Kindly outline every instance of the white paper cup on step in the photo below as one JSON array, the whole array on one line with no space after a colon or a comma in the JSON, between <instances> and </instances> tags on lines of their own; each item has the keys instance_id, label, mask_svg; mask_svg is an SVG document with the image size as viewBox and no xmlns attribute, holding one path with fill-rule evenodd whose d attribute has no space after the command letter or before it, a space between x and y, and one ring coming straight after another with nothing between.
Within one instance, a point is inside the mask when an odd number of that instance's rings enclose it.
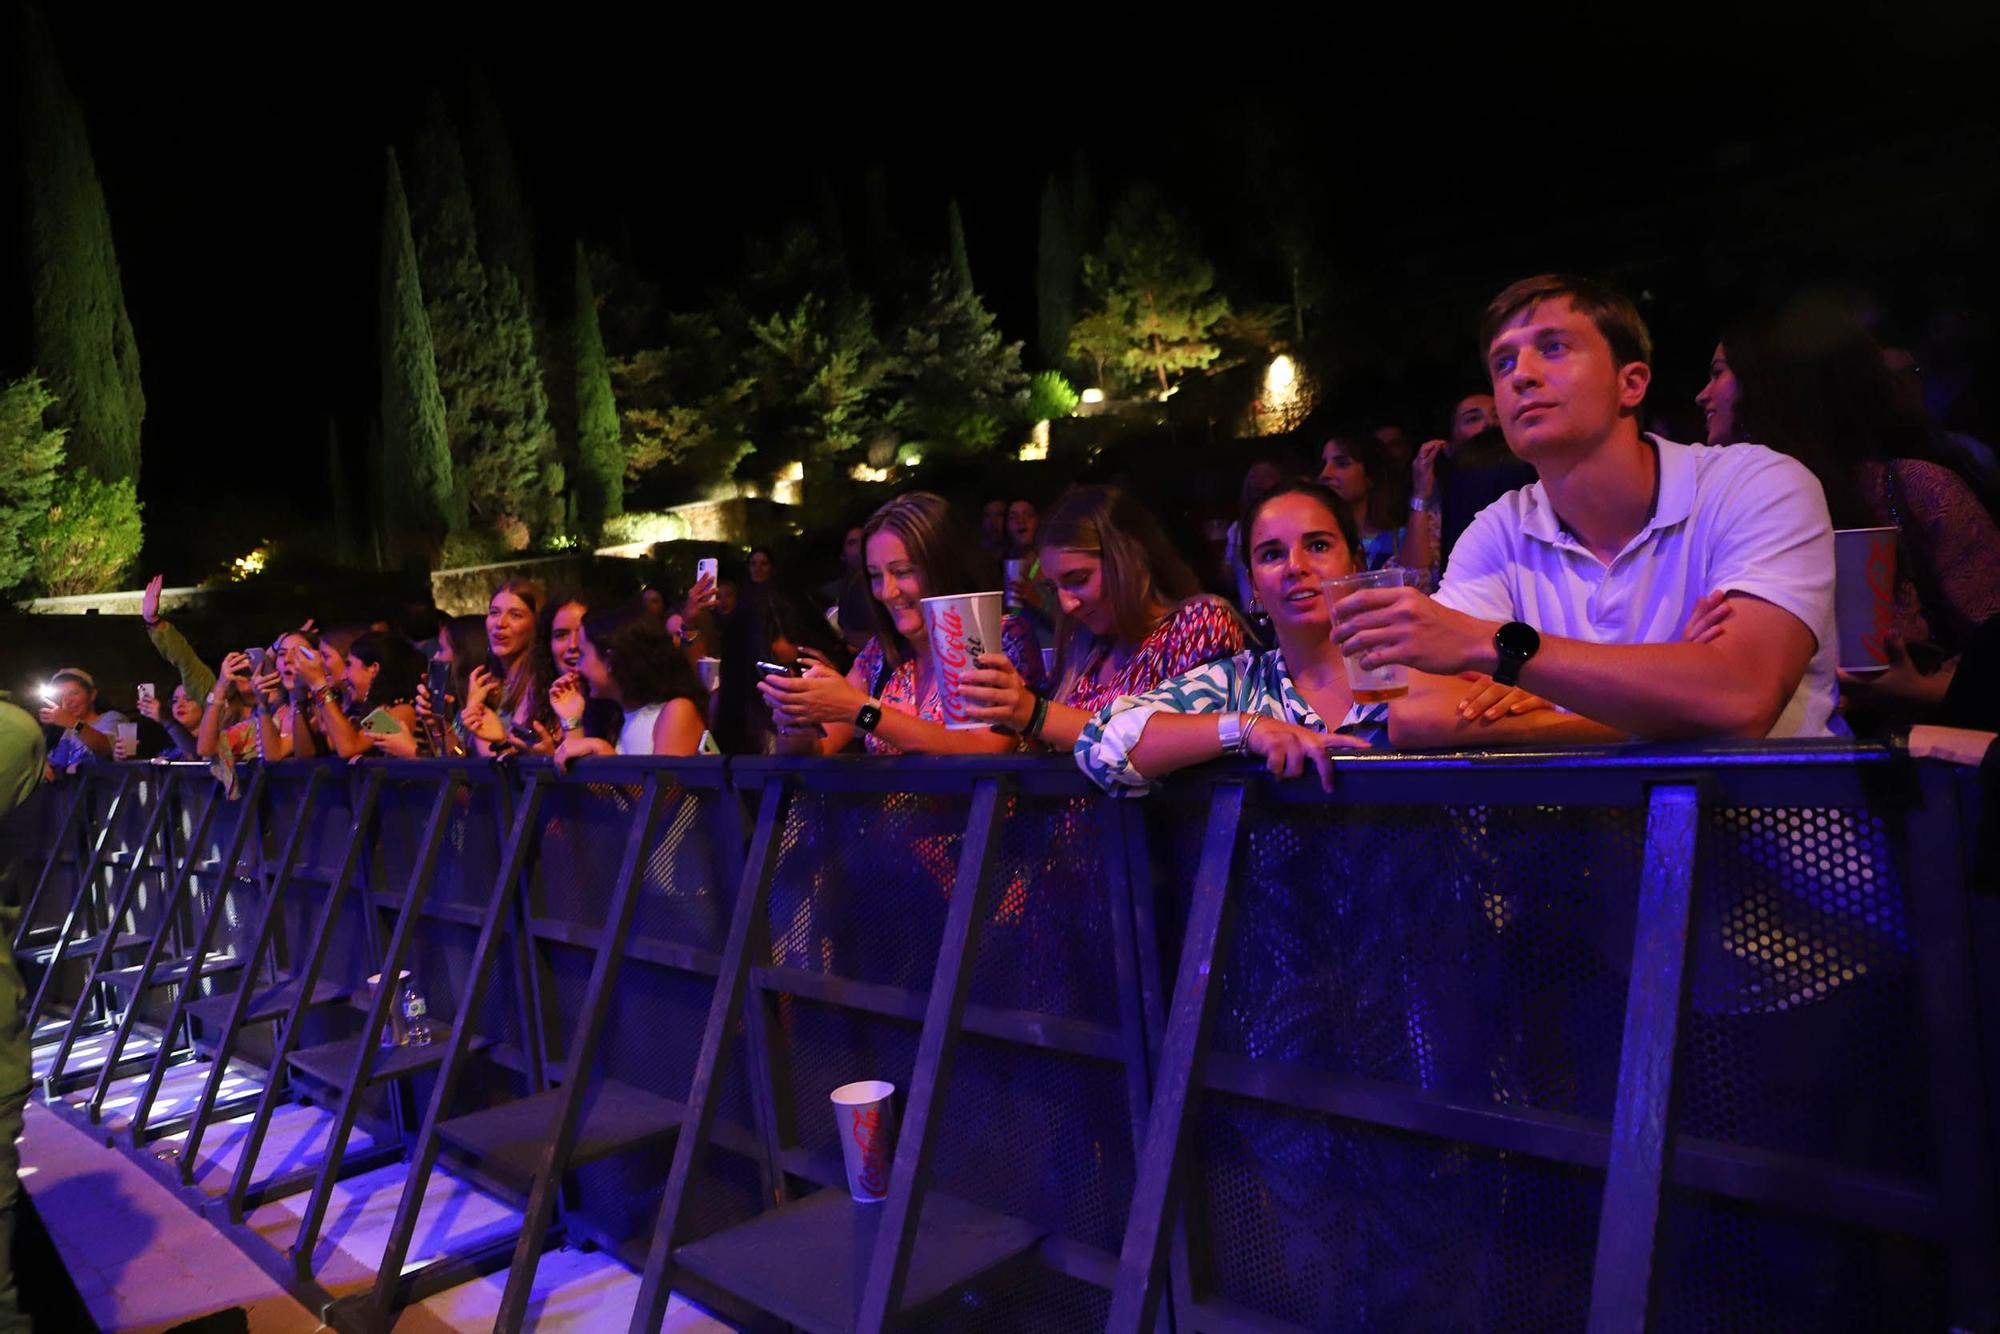
<instances>
[{"instance_id":1,"label":"white paper cup on step","mask_svg":"<svg viewBox=\"0 0 2000 1334\"><path fill-rule=\"evenodd\" d=\"M892 1098L896 1086L887 1080L863 1080L842 1085L831 1092L851 1197L858 1202L879 1202L887 1197L895 1143L896 1123Z\"/></svg>"}]
</instances>

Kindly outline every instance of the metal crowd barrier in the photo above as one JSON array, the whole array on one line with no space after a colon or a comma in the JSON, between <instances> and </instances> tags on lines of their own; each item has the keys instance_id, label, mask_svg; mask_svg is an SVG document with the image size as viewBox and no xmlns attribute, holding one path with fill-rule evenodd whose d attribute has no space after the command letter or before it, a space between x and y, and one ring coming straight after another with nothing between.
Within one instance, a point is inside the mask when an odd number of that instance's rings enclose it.
<instances>
[{"instance_id":1,"label":"metal crowd barrier","mask_svg":"<svg viewBox=\"0 0 2000 1334\"><path fill-rule=\"evenodd\" d=\"M385 1329L402 1303L507 1264L499 1328L522 1327L540 1254L562 1239L602 1246L642 1276L631 1329L656 1331L675 1288L733 1318L819 1329L1097 1330L1995 1327L2000 1321L1993 1102L1995 897L1972 884L1977 778L1885 748L1833 743L1339 759L1334 793L1223 765L1186 775L1144 801L1106 799L1062 759L588 760L563 777L544 764L286 762L256 768L232 800L198 766L98 766L46 792L5 831L25 857L15 947L28 976L43 1084L71 1115L98 1120L118 1079L145 1073L119 1131L131 1152L185 1129L172 1177L194 1199L204 1131L248 1114L247 1146L215 1210L239 1222L263 1200L310 1192L296 1236L281 1255L243 1227L233 1235L344 1329ZM407 1157L411 1167L373 1287L321 1288L326 1208L338 1180ZM828 1092L859 1077L896 1082L902 1122L885 1203L849 1200ZM521 1209L519 1237L461 1255L425 1249L417 1218L440 1166ZM259 1177L259 1145L290 1098L315 1100L333 1119L324 1154ZM432 1044L382 1047L396 989L365 984L409 968L430 1000ZM161 1102L163 1080L198 1056L210 1061L193 1101Z\"/></svg>"}]
</instances>

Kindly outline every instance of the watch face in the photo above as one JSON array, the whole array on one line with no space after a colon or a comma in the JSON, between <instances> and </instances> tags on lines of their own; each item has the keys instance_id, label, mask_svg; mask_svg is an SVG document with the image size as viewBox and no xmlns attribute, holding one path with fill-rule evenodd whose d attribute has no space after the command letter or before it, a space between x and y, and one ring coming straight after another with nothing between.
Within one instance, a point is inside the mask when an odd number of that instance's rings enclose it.
<instances>
[{"instance_id":1,"label":"watch face","mask_svg":"<svg viewBox=\"0 0 2000 1334\"><path fill-rule=\"evenodd\" d=\"M1496 648L1506 656L1524 662L1539 649L1539 634L1531 626L1518 621L1504 624L1495 635Z\"/></svg>"},{"instance_id":2,"label":"watch face","mask_svg":"<svg viewBox=\"0 0 2000 1334\"><path fill-rule=\"evenodd\" d=\"M863 706L856 716L856 726L865 731L872 731L880 721L882 714L881 710L877 705L869 704Z\"/></svg>"}]
</instances>

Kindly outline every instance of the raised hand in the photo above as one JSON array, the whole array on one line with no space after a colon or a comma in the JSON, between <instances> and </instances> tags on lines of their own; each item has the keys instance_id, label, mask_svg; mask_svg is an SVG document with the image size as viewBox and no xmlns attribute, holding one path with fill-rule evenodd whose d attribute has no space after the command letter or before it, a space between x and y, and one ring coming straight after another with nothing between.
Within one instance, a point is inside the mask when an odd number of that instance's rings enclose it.
<instances>
[{"instance_id":1,"label":"raised hand","mask_svg":"<svg viewBox=\"0 0 2000 1334\"><path fill-rule=\"evenodd\" d=\"M150 627L159 619L159 604L164 575L156 573L147 583L142 598L141 620Z\"/></svg>"}]
</instances>

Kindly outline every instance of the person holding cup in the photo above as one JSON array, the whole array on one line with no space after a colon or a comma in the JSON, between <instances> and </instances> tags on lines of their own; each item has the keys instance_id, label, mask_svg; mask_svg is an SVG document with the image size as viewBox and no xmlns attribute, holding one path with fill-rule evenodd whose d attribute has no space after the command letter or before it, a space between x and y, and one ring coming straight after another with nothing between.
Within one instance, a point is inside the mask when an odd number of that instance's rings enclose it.
<instances>
[{"instance_id":1,"label":"person holding cup","mask_svg":"<svg viewBox=\"0 0 2000 1334\"><path fill-rule=\"evenodd\" d=\"M1118 487L1075 486L1059 498L1040 527L1040 568L1056 591L1056 658L1048 697L1035 694L1004 654L987 653L963 679L972 717L1063 750L1071 749L1092 716L1122 696L1141 694L1198 665L1238 653L1245 645L1244 624L1226 601L1203 593L1198 580L1145 507Z\"/></svg>"},{"instance_id":2,"label":"person holding cup","mask_svg":"<svg viewBox=\"0 0 2000 1334\"><path fill-rule=\"evenodd\" d=\"M1540 478L1484 510L1460 538L1435 598L1409 587L1352 592L1334 607L1334 638L1367 669L1398 663L1411 669L1408 694L1390 703L1390 736L1400 746L1735 737L1806 737L1830 735L1835 702L1834 541L1822 490L1799 462L1761 446L1689 446L1640 432L1638 417L1651 377L1651 337L1629 299L1590 278L1547 274L1515 283L1495 297L1482 320L1482 340L1508 445ZM1522 689L1557 705L1488 721L1467 716L1461 674L1491 677L1495 688ZM1729 614L1695 634L1719 594Z\"/></svg>"},{"instance_id":3,"label":"person holding cup","mask_svg":"<svg viewBox=\"0 0 2000 1334\"><path fill-rule=\"evenodd\" d=\"M1332 632L1324 582L1361 568L1358 528L1347 504L1321 482L1296 478L1252 500L1238 526L1255 605L1269 615L1277 646L1261 651L1247 649L1168 679L1143 694L1118 698L1084 725L1072 750L1082 770L1104 789L1144 792L1167 773L1228 755L1254 755L1275 775L1295 778L1312 768L1330 790L1332 750L1368 748L1386 739L1386 704L1356 704Z\"/></svg>"},{"instance_id":4,"label":"person holding cup","mask_svg":"<svg viewBox=\"0 0 2000 1334\"><path fill-rule=\"evenodd\" d=\"M948 652L935 652L925 601L999 599L997 564L940 495L914 491L885 503L864 525L864 558L876 631L844 677L814 654L803 676L767 674L758 686L779 724L778 747L782 754L834 754L846 748L858 733L869 753L995 754L1016 748L1019 740L974 720L960 721L968 710ZM998 616L1001 647L1019 675L1032 684L1041 681L1039 656L1028 629L1017 616Z\"/></svg>"}]
</instances>

